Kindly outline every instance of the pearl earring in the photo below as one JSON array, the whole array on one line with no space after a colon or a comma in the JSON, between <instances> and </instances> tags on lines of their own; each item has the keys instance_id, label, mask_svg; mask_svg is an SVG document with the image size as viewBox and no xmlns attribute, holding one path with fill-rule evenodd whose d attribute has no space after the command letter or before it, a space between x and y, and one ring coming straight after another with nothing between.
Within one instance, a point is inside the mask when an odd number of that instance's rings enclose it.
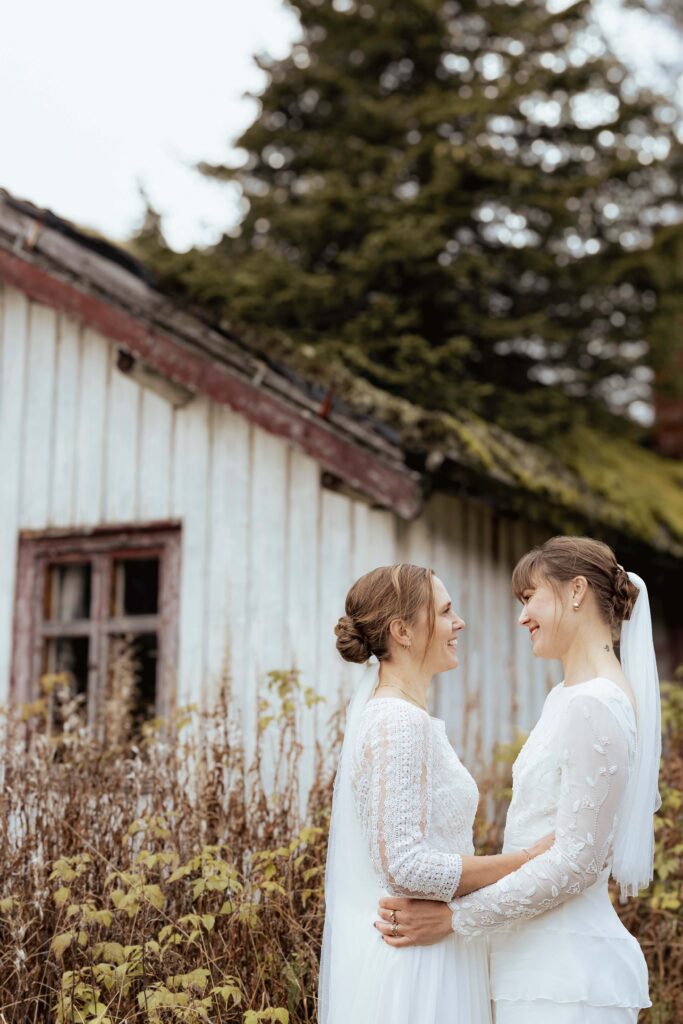
<instances>
[{"instance_id":1,"label":"pearl earring","mask_svg":"<svg viewBox=\"0 0 683 1024\"><path fill-rule=\"evenodd\" d=\"M574 600L573 604L573 608L576 610L578 610L580 606L578 602Z\"/></svg>"}]
</instances>

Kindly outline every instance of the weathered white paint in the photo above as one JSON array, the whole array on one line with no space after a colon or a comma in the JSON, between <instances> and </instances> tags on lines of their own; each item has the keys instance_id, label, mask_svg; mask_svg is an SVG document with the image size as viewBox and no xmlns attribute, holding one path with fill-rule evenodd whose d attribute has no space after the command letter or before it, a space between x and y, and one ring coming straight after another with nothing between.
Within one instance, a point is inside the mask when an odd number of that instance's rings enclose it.
<instances>
[{"instance_id":1,"label":"weathered white paint","mask_svg":"<svg viewBox=\"0 0 683 1024\"><path fill-rule=\"evenodd\" d=\"M200 397L178 409L117 371L114 344L62 315L28 302L17 289L0 290L0 661L0 700L6 699L10 666L17 534L20 530L177 520L182 525L178 682L178 703L209 700L224 672L232 673L234 697L247 730L255 725L257 691L269 669L298 667L303 681L328 698L328 709L316 713L320 725L353 682L357 669L342 662L335 651L333 629L352 581L373 566L405 559L434 566L468 625L460 646L461 668L436 681L433 712L446 719L450 735L469 763L487 755L496 741L510 738L513 720L528 728L538 713L549 684L557 677L553 667L532 661L527 634L514 624L518 613L509 591L510 570L519 554L539 539L533 530L499 517L485 504L441 495L433 496L420 519L408 524L389 512L322 487L317 463L229 410Z\"/></svg>"}]
</instances>

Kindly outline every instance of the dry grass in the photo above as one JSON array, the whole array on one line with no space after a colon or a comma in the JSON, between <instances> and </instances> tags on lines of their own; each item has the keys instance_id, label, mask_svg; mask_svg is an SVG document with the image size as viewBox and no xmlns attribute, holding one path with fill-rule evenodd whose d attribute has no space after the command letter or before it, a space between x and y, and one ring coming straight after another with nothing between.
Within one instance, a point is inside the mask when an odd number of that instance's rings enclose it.
<instances>
[{"instance_id":1,"label":"dry grass","mask_svg":"<svg viewBox=\"0 0 683 1024\"><path fill-rule=\"evenodd\" d=\"M304 755L301 740L302 718L317 698L301 686L296 673L272 673L263 705L254 758L247 764L241 737L230 717L227 685L210 715L185 708L172 723L149 723L132 742L124 740L130 727L120 695L132 692L122 671L115 705L105 709L106 744L96 742L82 723L81 711L56 678L45 681L52 694L16 715L6 715L3 726L0 849L4 870L0 890L0 1007L2 1024L145 1024L279 1021L300 1024L316 1021L317 966L323 915L322 885L334 757L340 738L338 713L331 716L324 749L315 745L315 784L302 810L298 794ZM683 705L680 688L670 693L667 706L668 756L665 760L665 806L658 832L658 880L653 892L619 911L642 943L650 964L655 1012L643 1016L654 1024L674 1024L683 1016L683 960L680 916L682 839L679 809L683 800ZM477 821L479 849L498 850L507 798L507 755L482 786L492 821ZM59 733L47 724L56 704L64 727Z\"/></svg>"},{"instance_id":2,"label":"dry grass","mask_svg":"<svg viewBox=\"0 0 683 1024\"><path fill-rule=\"evenodd\" d=\"M56 679L46 680L51 695L4 721L0 831L0 854L4 868L0 892L0 1006L4 1022L100 1022L211 1021L314 1020L318 954L322 924L321 885L332 778L328 759L316 748L317 780L302 816L299 797L301 716L314 698L300 687L296 673L273 673L263 706L259 738L251 767L245 764L244 750L228 712L229 694L226 687L211 715L185 708L171 724L150 723L134 743L121 741L128 727L120 708L107 710L108 745L96 743L83 725L81 710ZM48 707L57 702L64 727L60 735L48 728ZM277 783L277 794L268 797L262 775L265 762ZM269 752L264 748L269 735L276 741Z\"/></svg>"}]
</instances>

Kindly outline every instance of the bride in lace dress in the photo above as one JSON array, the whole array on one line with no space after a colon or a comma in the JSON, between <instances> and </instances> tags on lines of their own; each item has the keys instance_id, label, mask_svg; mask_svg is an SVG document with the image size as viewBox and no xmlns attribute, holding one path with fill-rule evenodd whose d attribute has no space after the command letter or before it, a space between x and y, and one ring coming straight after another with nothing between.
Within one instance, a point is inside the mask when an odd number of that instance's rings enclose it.
<instances>
[{"instance_id":1,"label":"bride in lace dress","mask_svg":"<svg viewBox=\"0 0 683 1024\"><path fill-rule=\"evenodd\" d=\"M346 598L346 613L336 627L338 650L346 660L363 663L374 657L349 707L343 747L335 784L325 884L326 911L319 993L319 1023L328 1024L489 1024L491 1017L486 941L464 942L453 934L437 944L398 951L383 943L381 934L372 928L377 900L385 894L418 896L442 903L490 884L547 850L553 835L498 856L474 856L473 822L478 802L478 788L449 743L443 722L426 713L426 693L433 674L456 667L458 635L464 624L453 609L444 585L429 569L403 564L374 570L356 582Z\"/></svg>"},{"instance_id":2,"label":"bride in lace dress","mask_svg":"<svg viewBox=\"0 0 683 1024\"><path fill-rule=\"evenodd\" d=\"M640 1008L650 1006L646 965L640 946L621 923L610 901L607 885L610 872L620 884L622 897L635 894L652 879L653 851L652 815L658 806L657 776L660 751L659 691L647 592L643 580L619 566L610 547L587 538L557 537L524 556L514 571L513 590L524 605L519 624L528 629L535 656L562 660L566 678L548 694L541 716L513 766L513 794L505 828L504 852L519 850L533 836L554 827L557 840L546 853L494 884L441 905L414 900L381 900L379 929L391 947L417 948L454 934L473 942L489 936L491 985L496 1024L635 1024ZM621 664L612 646L621 623ZM398 931L386 922L399 920Z\"/></svg>"}]
</instances>

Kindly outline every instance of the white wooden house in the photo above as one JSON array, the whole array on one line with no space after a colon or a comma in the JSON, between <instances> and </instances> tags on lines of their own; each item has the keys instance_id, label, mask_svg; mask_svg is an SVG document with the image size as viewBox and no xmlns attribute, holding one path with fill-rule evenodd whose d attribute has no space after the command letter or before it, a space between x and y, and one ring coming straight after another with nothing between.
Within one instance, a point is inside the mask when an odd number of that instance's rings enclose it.
<instances>
[{"instance_id":1,"label":"white wooden house","mask_svg":"<svg viewBox=\"0 0 683 1024\"><path fill-rule=\"evenodd\" d=\"M438 680L434 711L446 719L451 736L469 760L488 755L496 741L508 739L514 723L529 728L559 667L534 660L509 589L510 568L525 549L557 530L559 503L546 481L547 502L526 515L524 490L505 477L505 466L475 467L465 451L438 455L438 474L409 467L399 440L381 423L321 395L314 387L168 300L127 253L81 233L54 215L0 194L0 703L34 698L41 672L70 668L94 716L103 697L111 637L134 633L142 670L141 701L162 713L189 701L207 702L227 669L247 729L255 723L257 689L268 669L298 667L304 682L334 701L356 672L336 655L333 631L351 581L374 566L405 560L434 566L467 623L460 669ZM666 599L683 553L683 539L669 523L660 540L642 542L612 516L610 536L623 537L640 571L656 570ZM658 635L665 671L680 657L680 612L658 619ZM586 527L605 525L596 512Z\"/></svg>"}]
</instances>

